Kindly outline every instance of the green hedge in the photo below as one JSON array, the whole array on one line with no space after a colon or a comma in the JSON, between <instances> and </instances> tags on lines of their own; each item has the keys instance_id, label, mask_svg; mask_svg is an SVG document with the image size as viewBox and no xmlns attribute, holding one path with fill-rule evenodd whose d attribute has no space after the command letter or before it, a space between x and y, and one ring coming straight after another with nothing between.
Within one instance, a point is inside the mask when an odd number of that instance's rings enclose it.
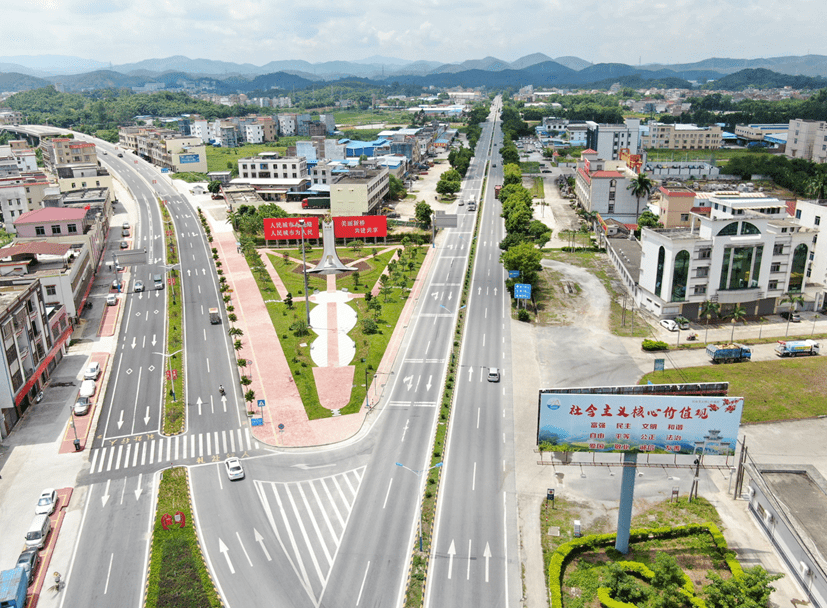
<instances>
[{"instance_id":1,"label":"green hedge","mask_svg":"<svg viewBox=\"0 0 827 608\"><path fill-rule=\"evenodd\" d=\"M669 346L666 342L647 339L642 340L642 349L646 351L659 351L668 350Z\"/></svg>"},{"instance_id":2,"label":"green hedge","mask_svg":"<svg viewBox=\"0 0 827 608\"><path fill-rule=\"evenodd\" d=\"M548 568L549 588L552 608L562 608L562 577L567 564L580 553L597 549L615 543L616 534L598 534L584 537L567 542L558 547L553 554ZM733 551L729 550L725 538L714 523L705 523L673 527L662 527L647 529L635 529L630 531L630 543L647 541L653 538L669 539L696 535L705 532L709 534L734 577L743 576L743 570L737 560ZM694 608L707 608L704 600L696 596L693 584L688 576L684 573L684 583L680 593L686 596ZM642 563L626 561L616 562L628 572L650 579L654 576L654 572ZM612 599L608 588L600 587L598 591L598 599L605 608L629 608L633 605Z\"/></svg>"}]
</instances>

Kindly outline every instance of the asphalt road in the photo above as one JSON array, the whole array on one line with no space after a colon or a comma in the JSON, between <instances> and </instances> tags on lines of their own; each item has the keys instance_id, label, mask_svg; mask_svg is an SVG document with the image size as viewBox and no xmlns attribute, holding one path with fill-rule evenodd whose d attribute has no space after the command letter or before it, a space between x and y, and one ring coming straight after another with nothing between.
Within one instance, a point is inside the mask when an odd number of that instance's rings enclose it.
<instances>
[{"instance_id":1,"label":"asphalt road","mask_svg":"<svg viewBox=\"0 0 827 608\"><path fill-rule=\"evenodd\" d=\"M452 415L444 477L441 488L433 555L429 568L426 606L506 606L517 603L521 595L517 535L511 378L510 298L504 287L506 274L500 262L499 242L505 236L500 203L494 197L494 185L502 183L502 162L499 152L503 137L496 122L493 139L498 145L493 147L490 158L492 165L484 198L464 336L456 382L455 402ZM488 382L488 371L492 366L500 369L500 382Z\"/></svg>"}]
</instances>

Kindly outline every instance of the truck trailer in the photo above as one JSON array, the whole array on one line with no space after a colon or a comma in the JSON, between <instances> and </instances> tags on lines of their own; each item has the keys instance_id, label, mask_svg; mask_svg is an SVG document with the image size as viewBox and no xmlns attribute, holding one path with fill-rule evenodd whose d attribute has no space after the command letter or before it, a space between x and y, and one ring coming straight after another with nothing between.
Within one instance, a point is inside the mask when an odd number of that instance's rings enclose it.
<instances>
[{"instance_id":1,"label":"truck trailer","mask_svg":"<svg viewBox=\"0 0 827 608\"><path fill-rule=\"evenodd\" d=\"M0 605L4 608L24 608L26 601L28 582L28 577L26 572L23 568L20 567L0 572Z\"/></svg>"},{"instance_id":2,"label":"truck trailer","mask_svg":"<svg viewBox=\"0 0 827 608\"><path fill-rule=\"evenodd\" d=\"M800 340L798 341L779 341L775 349L776 354L781 357L789 356L816 355L820 355L820 346L818 342L811 340Z\"/></svg>"},{"instance_id":3,"label":"truck trailer","mask_svg":"<svg viewBox=\"0 0 827 608\"><path fill-rule=\"evenodd\" d=\"M502 185L496 185L494 190L495 194L495 198L499 199L499 195L502 188Z\"/></svg>"},{"instance_id":4,"label":"truck trailer","mask_svg":"<svg viewBox=\"0 0 827 608\"><path fill-rule=\"evenodd\" d=\"M735 343L730 344L718 345L708 345L706 351L713 363L728 363L746 361L751 360L751 350L749 347Z\"/></svg>"},{"instance_id":5,"label":"truck trailer","mask_svg":"<svg viewBox=\"0 0 827 608\"><path fill-rule=\"evenodd\" d=\"M330 198L306 198L302 200L302 209L330 209Z\"/></svg>"}]
</instances>

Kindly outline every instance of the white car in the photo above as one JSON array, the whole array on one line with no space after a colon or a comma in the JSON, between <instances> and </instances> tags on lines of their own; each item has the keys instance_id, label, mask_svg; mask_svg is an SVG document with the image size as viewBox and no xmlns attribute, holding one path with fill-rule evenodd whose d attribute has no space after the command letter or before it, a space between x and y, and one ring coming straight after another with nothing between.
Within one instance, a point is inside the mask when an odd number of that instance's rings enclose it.
<instances>
[{"instance_id":1,"label":"white car","mask_svg":"<svg viewBox=\"0 0 827 608\"><path fill-rule=\"evenodd\" d=\"M89 366L84 373L84 380L97 380L100 374L101 368L99 362L92 362Z\"/></svg>"},{"instance_id":2,"label":"white car","mask_svg":"<svg viewBox=\"0 0 827 608\"><path fill-rule=\"evenodd\" d=\"M35 513L38 515L49 515L53 513L56 507L58 498L57 495L56 490L50 488L42 491L35 508Z\"/></svg>"},{"instance_id":3,"label":"white car","mask_svg":"<svg viewBox=\"0 0 827 608\"><path fill-rule=\"evenodd\" d=\"M669 331L678 331L679 329L678 324L674 320L668 319L664 319L660 321L660 325Z\"/></svg>"},{"instance_id":4,"label":"white car","mask_svg":"<svg viewBox=\"0 0 827 608\"><path fill-rule=\"evenodd\" d=\"M231 457L224 461L225 468L229 479L232 480L236 480L243 479L245 476L242 466L239 459L235 457Z\"/></svg>"},{"instance_id":5,"label":"white car","mask_svg":"<svg viewBox=\"0 0 827 608\"><path fill-rule=\"evenodd\" d=\"M133 291L136 293L145 291L144 290L144 285L142 281L140 280L135 280L133 287Z\"/></svg>"},{"instance_id":6,"label":"white car","mask_svg":"<svg viewBox=\"0 0 827 608\"><path fill-rule=\"evenodd\" d=\"M86 415L90 409L91 403L90 398L78 398L73 407L73 415L78 416Z\"/></svg>"},{"instance_id":7,"label":"white car","mask_svg":"<svg viewBox=\"0 0 827 608\"><path fill-rule=\"evenodd\" d=\"M117 305L117 294L113 293L111 293L106 296L106 304L110 306L114 306Z\"/></svg>"}]
</instances>

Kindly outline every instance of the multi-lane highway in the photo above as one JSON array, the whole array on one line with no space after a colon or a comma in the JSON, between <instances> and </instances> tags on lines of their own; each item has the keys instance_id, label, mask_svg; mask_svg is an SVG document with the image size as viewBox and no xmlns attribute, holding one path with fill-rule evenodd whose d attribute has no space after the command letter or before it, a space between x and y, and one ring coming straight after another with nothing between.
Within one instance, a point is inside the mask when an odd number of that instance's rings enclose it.
<instances>
[{"instance_id":1,"label":"multi-lane highway","mask_svg":"<svg viewBox=\"0 0 827 608\"><path fill-rule=\"evenodd\" d=\"M480 212L458 208L458 226L441 237L412 318L373 429L364 439L333 448L276 453L264 450L250 435L240 396L231 390L222 401L217 386L238 387L225 325L211 326L206 311L220 300L206 240L193 208L150 166L129 154L119 159L113 146L95 141L109 152L105 160L134 194L140 215L134 248L147 247L147 264L129 267L122 325L89 470L82 481L91 484L65 598L71 605L120 606L141 602L156 472L170 463L190 465L196 518L207 561L228 606L389 606L401 602L414 541L424 477L415 474L429 466L432 444L477 213L482 213L472 288L445 469L429 579L430 605L507 605L519 598L511 427L507 308L498 245L503 233L491 180ZM160 432L162 358L166 301L171 289L152 290L152 275L164 272L163 229L154 194L165 200L177 230L180 273L174 288L184 303L187 428L181 436L165 437ZM496 106L482 134L460 197L482 199L482 185L491 160L499 164ZM247 479L230 483L220 462L229 454L243 455ZM501 368L501 383L487 382L488 367ZM131 291L137 277L148 287L143 294ZM101 576L81 576L90 569Z\"/></svg>"}]
</instances>

